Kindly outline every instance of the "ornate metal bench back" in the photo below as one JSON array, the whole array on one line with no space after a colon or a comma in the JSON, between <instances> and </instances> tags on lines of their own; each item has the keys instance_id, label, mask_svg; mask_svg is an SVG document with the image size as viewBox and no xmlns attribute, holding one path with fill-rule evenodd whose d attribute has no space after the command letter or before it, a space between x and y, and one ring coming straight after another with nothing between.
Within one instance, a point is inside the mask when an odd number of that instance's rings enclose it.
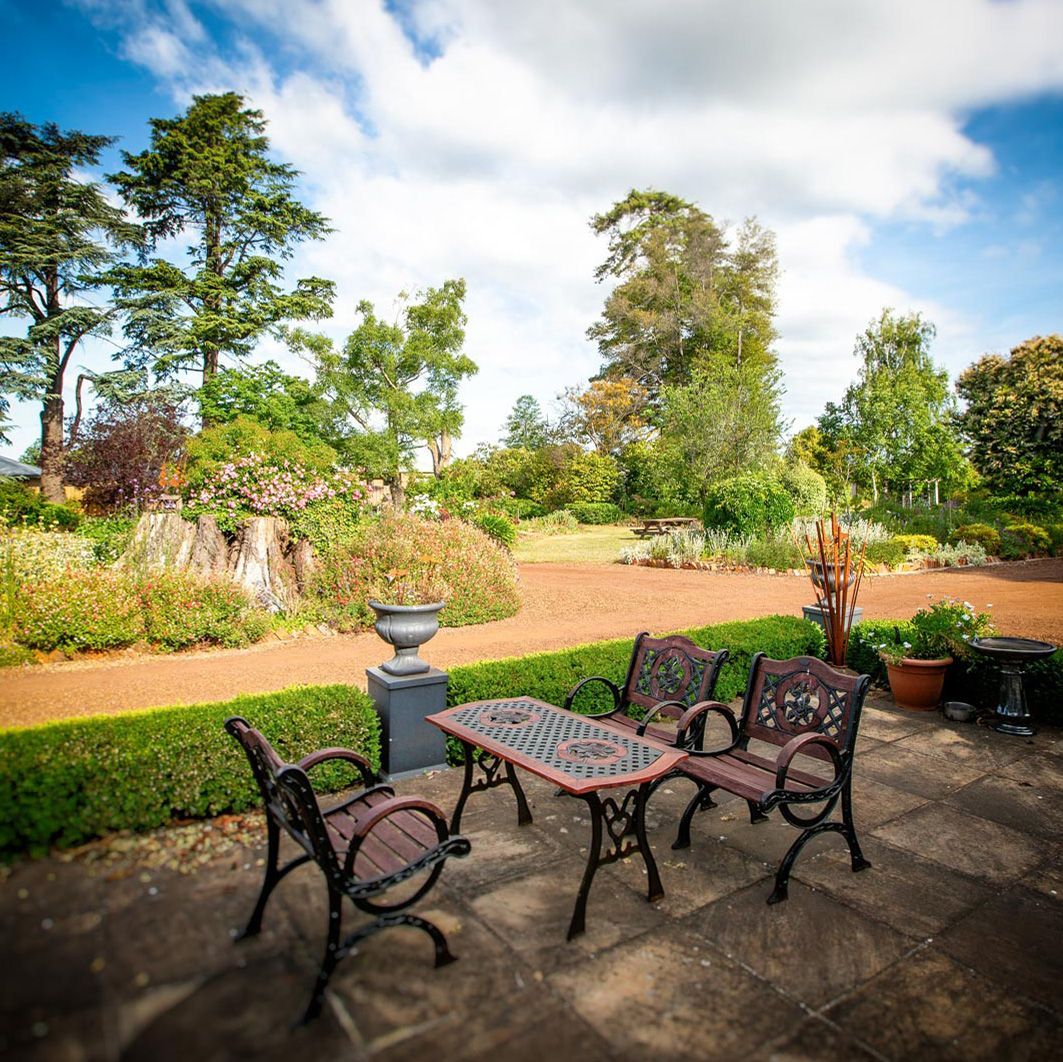
<instances>
[{"instance_id":1,"label":"ornate metal bench back","mask_svg":"<svg viewBox=\"0 0 1063 1062\"><path fill-rule=\"evenodd\" d=\"M843 752L851 752L869 680L867 676L850 676L815 658L800 657L778 662L759 653L753 661L744 702L741 729L743 744L753 738L781 746L797 735L816 732L830 737ZM807 754L824 759L829 758L825 749L812 745L807 747Z\"/></svg>"},{"instance_id":2,"label":"ornate metal bench back","mask_svg":"<svg viewBox=\"0 0 1063 1062\"><path fill-rule=\"evenodd\" d=\"M623 693L625 705L632 704L649 709L663 701L678 701L684 708L667 705L662 708L662 713L678 719L684 709L711 697L719 670L726 658L726 651L714 652L700 648L687 638L679 635L656 639L643 632L636 639Z\"/></svg>"},{"instance_id":3,"label":"ornate metal bench back","mask_svg":"<svg viewBox=\"0 0 1063 1062\"><path fill-rule=\"evenodd\" d=\"M290 816L290 821L285 823L287 831L312 857L322 868L330 879L337 880L343 878L337 856L310 782L305 772L297 765L285 765L278 774L277 785L280 796Z\"/></svg>"},{"instance_id":4,"label":"ornate metal bench back","mask_svg":"<svg viewBox=\"0 0 1063 1062\"><path fill-rule=\"evenodd\" d=\"M325 839L332 867L336 866L335 856L309 782L304 772L296 768L305 783L305 793L293 799L292 793L293 787L280 785L280 775L287 767L262 734L241 717L232 717L226 721L225 728L240 744L246 754L263 799L266 814L320 863L315 841L316 827L310 824L315 817L320 823L320 836ZM307 792L312 813L304 805Z\"/></svg>"}]
</instances>

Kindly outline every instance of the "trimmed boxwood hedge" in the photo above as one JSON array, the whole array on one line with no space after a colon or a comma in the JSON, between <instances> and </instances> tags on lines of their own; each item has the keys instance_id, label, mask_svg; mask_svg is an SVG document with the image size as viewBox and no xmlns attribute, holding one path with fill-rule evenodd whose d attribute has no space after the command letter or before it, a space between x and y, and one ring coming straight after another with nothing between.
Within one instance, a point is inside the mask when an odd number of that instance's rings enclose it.
<instances>
[{"instance_id":1,"label":"trimmed boxwood hedge","mask_svg":"<svg viewBox=\"0 0 1063 1062\"><path fill-rule=\"evenodd\" d=\"M477 663L454 668L450 672L447 699L448 706L473 701L527 695L560 706L569 690L582 678L598 674L622 685L632 650L632 639L583 644L573 649ZM679 631L704 649L729 649L729 658L721 672L716 691L716 698L727 703L744 692L752 656L761 651L778 660L803 655L822 657L826 654L823 631L818 625L794 616L774 616L756 620L733 622ZM607 691L598 683L582 691L576 711L600 711L613 705ZM454 741L448 743L452 760L460 763L460 744Z\"/></svg>"},{"instance_id":2,"label":"trimmed boxwood hedge","mask_svg":"<svg viewBox=\"0 0 1063 1062\"><path fill-rule=\"evenodd\" d=\"M1042 723L1063 726L1063 648L1050 657L1027 666L1024 686L1030 711ZM1000 683L1000 668L986 658L977 655L970 660L957 662L948 671L943 699L961 700L989 710L995 705ZM852 629L846 660L847 665L854 670L871 675L875 683L884 686L888 684L886 669L874 647L893 635L895 628L904 638L912 626L907 620L872 620L855 624Z\"/></svg>"},{"instance_id":3,"label":"trimmed boxwood hedge","mask_svg":"<svg viewBox=\"0 0 1063 1062\"><path fill-rule=\"evenodd\" d=\"M260 800L244 753L222 728L226 717L242 714L267 736L283 759L293 761L319 748L340 744L358 751L379 767L381 725L368 695L350 686L294 687L277 693L243 696L230 701L86 718L0 731L0 853L74 845L115 830L156 828L178 817L202 817L246 809ZM351 783L351 769L337 765L313 768L316 788L333 791Z\"/></svg>"}]
</instances>

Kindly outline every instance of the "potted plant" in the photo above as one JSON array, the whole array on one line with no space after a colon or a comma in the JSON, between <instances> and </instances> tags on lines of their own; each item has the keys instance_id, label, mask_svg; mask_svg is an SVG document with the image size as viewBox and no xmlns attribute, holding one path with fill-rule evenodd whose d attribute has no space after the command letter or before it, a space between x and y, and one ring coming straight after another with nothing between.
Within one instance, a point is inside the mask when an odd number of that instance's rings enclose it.
<instances>
[{"instance_id":1,"label":"potted plant","mask_svg":"<svg viewBox=\"0 0 1063 1062\"><path fill-rule=\"evenodd\" d=\"M382 580L370 586L368 603L377 616L374 627L379 636L396 650L395 656L380 667L389 674L403 676L428 672L430 665L419 657L417 649L435 635L439 626L438 615L450 593L450 588L432 564L406 569L392 569L384 573Z\"/></svg>"},{"instance_id":2,"label":"potted plant","mask_svg":"<svg viewBox=\"0 0 1063 1062\"><path fill-rule=\"evenodd\" d=\"M976 613L971 603L945 598L918 611L902 632L900 627L894 628L894 637L876 647L886 666L891 691L898 706L913 711L932 711L940 704L946 672L956 658L969 658L971 639L991 633L993 628L988 613Z\"/></svg>"}]
</instances>

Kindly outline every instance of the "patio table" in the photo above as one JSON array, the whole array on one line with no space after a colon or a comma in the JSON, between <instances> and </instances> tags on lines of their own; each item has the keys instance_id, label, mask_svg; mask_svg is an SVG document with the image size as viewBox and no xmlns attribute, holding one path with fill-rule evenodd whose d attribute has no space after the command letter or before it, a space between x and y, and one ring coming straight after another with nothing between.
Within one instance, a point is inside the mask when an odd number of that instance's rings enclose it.
<instances>
[{"instance_id":1,"label":"patio table","mask_svg":"<svg viewBox=\"0 0 1063 1062\"><path fill-rule=\"evenodd\" d=\"M591 813L592 833L587 862L567 934L569 940L584 931L587 900L597 868L639 852L647 869L649 903L665 895L645 829L645 807L654 782L686 758L686 753L649 738L616 733L583 716L530 697L471 702L425 718L462 743L465 753L464 781L450 825L452 833L459 829L462 813L470 794L504 785L511 786L516 796L519 825L531 824L532 816L514 767L520 767L587 803ZM626 789L623 794L600 796L601 790ZM609 849L602 855L603 838Z\"/></svg>"}]
</instances>

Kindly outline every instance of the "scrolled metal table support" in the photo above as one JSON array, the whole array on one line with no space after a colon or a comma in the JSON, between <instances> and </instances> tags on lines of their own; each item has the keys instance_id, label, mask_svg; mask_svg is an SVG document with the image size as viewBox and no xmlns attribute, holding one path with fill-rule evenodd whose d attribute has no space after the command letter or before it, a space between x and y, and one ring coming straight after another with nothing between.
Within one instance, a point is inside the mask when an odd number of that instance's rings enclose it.
<instances>
[{"instance_id":1,"label":"scrolled metal table support","mask_svg":"<svg viewBox=\"0 0 1063 1062\"><path fill-rule=\"evenodd\" d=\"M648 880L647 902L653 902L663 897L664 893L657 866L646 834L645 811L649 796L654 788L651 782L645 782L636 789L629 790L620 802L609 796L602 798L596 791L579 795L590 808L592 833L587 862L567 934L568 941L585 931L586 908L591 886L598 868L623 859L637 852L641 854L646 867ZM611 849L602 855L603 835L607 835Z\"/></svg>"},{"instance_id":2,"label":"scrolled metal table support","mask_svg":"<svg viewBox=\"0 0 1063 1062\"><path fill-rule=\"evenodd\" d=\"M469 796L474 792L481 792L504 785L509 785L514 790L518 812L518 826L530 825L533 820L526 797L513 765L496 756L484 755L477 760L475 753L475 746L462 740L465 761L463 785L450 824L451 833L459 832L462 815ZM475 779L477 767L482 775L479 779ZM503 765L505 770L504 776L502 772Z\"/></svg>"}]
</instances>

